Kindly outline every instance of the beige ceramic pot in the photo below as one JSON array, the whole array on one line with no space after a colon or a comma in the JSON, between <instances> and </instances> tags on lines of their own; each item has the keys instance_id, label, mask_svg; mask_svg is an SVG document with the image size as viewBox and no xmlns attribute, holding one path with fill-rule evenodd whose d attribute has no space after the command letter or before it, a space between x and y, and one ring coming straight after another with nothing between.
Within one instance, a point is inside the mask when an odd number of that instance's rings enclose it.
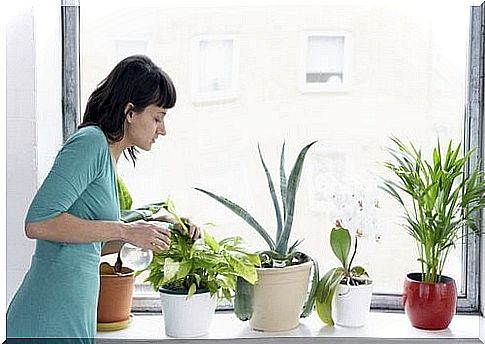
<instances>
[{"instance_id":1,"label":"beige ceramic pot","mask_svg":"<svg viewBox=\"0 0 485 344\"><path fill-rule=\"evenodd\" d=\"M257 269L258 275L258 281L254 287L253 302L253 313L250 321L250 325L254 330L265 331L285 331L293 329L299 325L299 319L307 296L310 273L313 264L311 261L302 264L281 268L263 268Z\"/></svg>"},{"instance_id":2,"label":"beige ceramic pot","mask_svg":"<svg viewBox=\"0 0 485 344\"><path fill-rule=\"evenodd\" d=\"M123 266L121 274L114 274L103 272L100 273L100 287L98 299L97 320L98 323L112 323L125 321L129 320L131 311L133 290L134 286L134 270Z\"/></svg>"}]
</instances>

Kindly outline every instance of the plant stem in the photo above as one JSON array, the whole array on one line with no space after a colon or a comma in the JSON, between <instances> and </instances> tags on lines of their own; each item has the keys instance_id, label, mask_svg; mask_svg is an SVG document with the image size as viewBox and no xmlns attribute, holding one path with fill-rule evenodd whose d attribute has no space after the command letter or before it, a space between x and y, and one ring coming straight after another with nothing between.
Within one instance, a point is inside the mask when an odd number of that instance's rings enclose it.
<instances>
[{"instance_id":1,"label":"plant stem","mask_svg":"<svg viewBox=\"0 0 485 344\"><path fill-rule=\"evenodd\" d=\"M349 275L350 275L350 271L352 264L352 263L354 259L356 254L358 241L358 237L356 235L355 238L354 251L351 259L348 266Z\"/></svg>"}]
</instances>

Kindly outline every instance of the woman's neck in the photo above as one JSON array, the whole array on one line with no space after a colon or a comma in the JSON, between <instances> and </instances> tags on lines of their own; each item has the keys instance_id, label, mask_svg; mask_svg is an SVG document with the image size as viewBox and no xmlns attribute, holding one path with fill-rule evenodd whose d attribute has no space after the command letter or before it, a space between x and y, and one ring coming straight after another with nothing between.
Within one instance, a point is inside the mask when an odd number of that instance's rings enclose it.
<instances>
[{"instance_id":1,"label":"woman's neck","mask_svg":"<svg viewBox=\"0 0 485 344\"><path fill-rule=\"evenodd\" d=\"M120 141L109 144L109 148L114 162L117 164L120 157L126 147L123 146L125 146L122 139L122 141Z\"/></svg>"}]
</instances>

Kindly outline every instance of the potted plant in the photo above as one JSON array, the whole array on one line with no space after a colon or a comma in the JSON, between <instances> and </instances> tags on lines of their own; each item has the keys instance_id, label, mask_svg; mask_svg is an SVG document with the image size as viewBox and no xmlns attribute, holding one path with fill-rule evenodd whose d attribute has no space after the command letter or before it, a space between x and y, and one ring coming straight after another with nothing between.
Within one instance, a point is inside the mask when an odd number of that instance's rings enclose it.
<instances>
[{"instance_id":1,"label":"potted plant","mask_svg":"<svg viewBox=\"0 0 485 344\"><path fill-rule=\"evenodd\" d=\"M474 234L480 234L476 221L476 212L485 206L485 183L483 179L483 173L478 166L467 174L466 165L474 151L470 151L463 155L460 154L461 144L454 147L451 140L444 154L441 150L439 140L429 160L424 159L421 152L411 143L407 146L397 138L393 137L394 148L387 148L394 159L384 164L397 178L392 180L385 180L382 188L400 204L404 211L405 229L416 241L418 252L418 260L421 265L421 272L409 273L404 282L403 302L405 310L413 326L417 328L435 330L447 328L456 311L457 291L453 278L443 275L443 270L450 251L469 228Z\"/></svg>"},{"instance_id":2,"label":"potted plant","mask_svg":"<svg viewBox=\"0 0 485 344\"><path fill-rule=\"evenodd\" d=\"M372 280L370 280L367 271L361 266L354 266L353 263L356 255L359 239L362 235L362 230L357 230L354 240L354 246L352 255L350 255L352 239L348 229L342 227L340 221L336 220L336 226L331 231L330 238L330 242L332 250L340 262L341 266L333 268L326 273L319 282L315 300L317 313L322 321L326 324L332 326L336 323L341 326L356 327L364 325L369 313L370 306L372 295Z\"/></svg>"},{"instance_id":3,"label":"potted plant","mask_svg":"<svg viewBox=\"0 0 485 344\"><path fill-rule=\"evenodd\" d=\"M250 324L253 329L264 331L286 331L298 326L300 316L308 316L312 310L318 277L318 265L309 256L296 249L302 240L298 240L289 246L289 241L293 220L296 196L304 160L308 150L316 141L303 147L299 154L288 178L285 171L285 144L283 144L280 160L280 189L282 206L280 206L273 182L258 145L259 156L266 176L276 216L276 235L274 239L270 236L269 232L244 209L230 200L200 188L194 188L215 199L239 216L260 234L268 245L269 249L259 253L262 266L257 269L258 275L258 281L253 287L239 278L234 302L235 314L243 321L250 320ZM312 264L314 268L313 284L310 293L307 292Z\"/></svg>"},{"instance_id":4,"label":"potted plant","mask_svg":"<svg viewBox=\"0 0 485 344\"><path fill-rule=\"evenodd\" d=\"M132 304L132 298L134 286L134 269L123 265L120 257L120 253L118 252L116 263L112 266L107 262L102 262L99 269L100 279L100 287L98 295L97 320L97 331L110 331L119 330L128 327L131 319L130 315ZM132 205L132 199L125 184L121 178L117 178L118 196L120 204L120 212L129 210Z\"/></svg>"},{"instance_id":5,"label":"potted plant","mask_svg":"<svg viewBox=\"0 0 485 344\"><path fill-rule=\"evenodd\" d=\"M236 287L236 278L240 277L249 283L254 284L258 278L255 267L261 264L258 256L245 251L240 237L229 237L217 242L206 230L201 239L194 240L189 234L187 223L177 213L171 200L147 207L154 211L159 206L172 215L180 226L180 230L172 230L170 248L154 254L153 260L146 269L149 273L145 281L150 282L154 289L160 292L165 325L166 334L173 337L197 337L207 334L216 305L218 299L225 298L229 301Z\"/></svg>"}]
</instances>

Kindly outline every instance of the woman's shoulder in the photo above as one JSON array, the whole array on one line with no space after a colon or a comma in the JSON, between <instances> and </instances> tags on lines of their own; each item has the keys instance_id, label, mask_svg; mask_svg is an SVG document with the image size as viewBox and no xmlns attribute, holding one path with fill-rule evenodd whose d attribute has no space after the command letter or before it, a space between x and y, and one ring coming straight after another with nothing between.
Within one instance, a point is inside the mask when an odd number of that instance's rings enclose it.
<instances>
[{"instance_id":1,"label":"woman's shoulder","mask_svg":"<svg viewBox=\"0 0 485 344\"><path fill-rule=\"evenodd\" d=\"M82 127L77 131L67 140L66 144L70 142L83 142L89 145L94 145L107 146L107 140L105 134L98 126L92 125L90 126Z\"/></svg>"}]
</instances>

